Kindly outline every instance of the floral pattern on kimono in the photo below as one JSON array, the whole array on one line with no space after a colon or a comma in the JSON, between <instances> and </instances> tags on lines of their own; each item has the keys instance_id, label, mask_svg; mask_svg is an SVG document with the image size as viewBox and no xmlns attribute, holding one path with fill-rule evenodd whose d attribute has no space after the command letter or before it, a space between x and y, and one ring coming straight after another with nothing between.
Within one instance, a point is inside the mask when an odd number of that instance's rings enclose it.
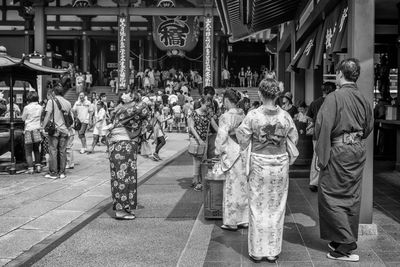
<instances>
[{"instance_id":1,"label":"floral pattern on kimono","mask_svg":"<svg viewBox=\"0 0 400 267\"><path fill-rule=\"evenodd\" d=\"M248 245L249 254L256 257L276 256L280 254L282 245L283 228L285 212L289 181L289 159L288 155L285 151L286 142L288 138L295 144L297 143L298 135L294 122L287 112L278 107L272 110L262 106L250 112L239 127L237 131L237 137L242 149L246 149L251 142L252 144L252 150L250 163L249 188L249 204L250 214L249 218Z\"/></svg>"},{"instance_id":2,"label":"floral pattern on kimono","mask_svg":"<svg viewBox=\"0 0 400 267\"><path fill-rule=\"evenodd\" d=\"M239 224L248 223L248 215L249 211L248 206L248 192L247 179L245 175L243 163L241 157L239 144L233 139L236 139L234 130L240 125L244 117L244 112L240 109L231 109L219 118L219 127L215 143L216 149L216 154L220 155L221 167L225 177L223 192L223 224L235 226Z\"/></svg>"},{"instance_id":3,"label":"floral pattern on kimono","mask_svg":"<svg viewBox=\"0 0 400 267\"><path fill-rule=\"evenodd\" d=\"M119 107L119 108L115 115L113 123L115 128L123 127L128 130L131 140L112 141L109 145L109 154L111 177L111 188L114 210L131 210L136 209L137 203L137 156L138 146L142 140L141 137L147 126L150 113L146 104L142 102L138 103L132 102Z\"/></svg>"},{"instance_id":4,"label":"floral pattern on kimono","mask_svg":"<svg viewBox=\"0 0 400 267\"><path fill-rule=\"evenodd\" d=\"M110 156L111 184L111 189L113 201L113 210L131 210L136 209L137 201L137 144L133 141L120 141L114 143L109 146Z\"/></svg>"}]
</instances>

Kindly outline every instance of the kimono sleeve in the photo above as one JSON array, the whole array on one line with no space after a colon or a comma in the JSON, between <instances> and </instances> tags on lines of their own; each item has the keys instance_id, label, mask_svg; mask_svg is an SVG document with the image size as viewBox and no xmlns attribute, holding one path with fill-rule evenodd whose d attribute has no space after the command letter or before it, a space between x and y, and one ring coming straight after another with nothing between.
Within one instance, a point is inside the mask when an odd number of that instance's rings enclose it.
<instances>
[{"instance_id":1,"label":"kimono sleeve","mask_svg":"<svg viewBox=\"0 0 400 267\"><path fill-rule=\"evenodd\" d=\"M229 119L226 115L222 115L220 118L218 130L217 135L215 142L215 153L216 155L220 155L226 153L228 149L227 144L228 139L229 135Z\"/></svg>"},{"instance_id":2,"label":"kimono sleeve","mask_svg":"<svg viewBox=\"0 0 400 267\"><path fill-rule=\"evenodd\" d=\"M240 146L242 150L244 150L249 146L253 133L252 126L252 122L254 114L254 110L248 113L248 114L244 119L241 125L236 130L236 136Z\"/></svg>"},{"instance_id":3,"label":"kimono sleeve","mask_svg":"<svg viewBox=\"0 0 400 267\"><path fill-rule=\"evenodd\" d=\"M336 119L337 109L337 102L334 93L327 96L317 116L315 127L315 134L317 142L315 151L318 157L319 162L319 166L324 168L328 163L330 158L331 146L331 135L334 125Z\"/></svg>"}]
</instances>

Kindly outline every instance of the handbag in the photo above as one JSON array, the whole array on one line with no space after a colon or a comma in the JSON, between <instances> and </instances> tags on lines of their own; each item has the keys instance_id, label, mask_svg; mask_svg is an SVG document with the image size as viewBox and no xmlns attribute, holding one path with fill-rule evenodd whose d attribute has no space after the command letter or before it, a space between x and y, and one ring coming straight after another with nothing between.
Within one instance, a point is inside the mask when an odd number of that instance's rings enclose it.
<instances>
[{"instance_id":1,"label":"handbag","mask_svg":"<svg viewBox=\"0 0 400 267\"><path fill-rule=\"evenodd\" d=\"M286 144L287 151L289 158L289 165L293 165L299 155L299 152L295 144L288 138Z\"/></svg>"},{"instance_id":2,"label":"handbag","mask_svg":"<svg viewBox=\"0 0 400 267\"><path fill-rule=\"evenodd\" d=\"M205 159L207 156L208 138L209 131L211 123L212 122L209 122L207 130L207 137L203 144L200 144L196 138L192 137L190 137L189 142L188 153L196 157L202 157L202 159Z\"/></svg>"},{"instance_id":3,"label":"handbag","mask_svg":"<svg viewBox=\"0 0 400 267\"><path fill-rule=\"evenodd\" d=\"M45 125L45 130L48 134L49 136L53 136L56 132L56 126L54 120L54 102L52 102L52 120L49 120L46 126Z\"/></svg>"},{"instance_id":4,"label":"handbag","mask_svg":"<svg viewBox=\"0 0 400 267\"><path fill-rule=\"evenodd\" d=\"M82 123L81 122L77 117L74 122L74 126L73 127L76 131L80 131L82 127Z\"/></svg>"},{"instance_id":5,"label":"handbag","mask_svg":"<svg viewBox=\"0 0 400 267\"><path fill-rule=\"evenodd\" d=\"M152 154L152 149L150 143L147 141L145 141L141 143L141 149L140 154L143 156L147 156Z\"/></svg>"},{"instance_id":6,"label":"handbag","mask_svg":"<svg viewBox=\"0 0 400 267\"><path fill-rule=\"evenodd\" d=\"M208 170L206 177L207 180L222 181L226 180L225 172L223 171L221 161L219 160L213 165L212 169Z\"/></svg>"},{"instance_id":7,"label":"handbag","mask_svg":"<svg viewBox=\"0 0 400 267\"><path fill-rule=\"evenodd\" d=\"M199 143L196 138L191 137L189 141L189 145L188 150L189 154L190 154L193 156L199 157L203 157L206 152L206 143L202 144Z\"/></svg>"}]
</instances>

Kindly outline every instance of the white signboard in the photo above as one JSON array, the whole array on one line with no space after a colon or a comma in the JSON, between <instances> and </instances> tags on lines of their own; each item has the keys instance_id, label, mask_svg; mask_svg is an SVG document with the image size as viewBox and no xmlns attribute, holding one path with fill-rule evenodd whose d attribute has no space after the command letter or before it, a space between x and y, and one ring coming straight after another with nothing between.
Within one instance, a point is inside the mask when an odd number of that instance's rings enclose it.
<instances>
[{"instance_id":1,"label":"white signboard","mask_svg":"<svg viewBox=\"0 0 400 267\"><path fill-rule=\"evenodd\" d=\"M203 44L203 83L204 87L207 86L213 86L213 17L205 17L204 20Z\"/></svg>"}]
</instances>

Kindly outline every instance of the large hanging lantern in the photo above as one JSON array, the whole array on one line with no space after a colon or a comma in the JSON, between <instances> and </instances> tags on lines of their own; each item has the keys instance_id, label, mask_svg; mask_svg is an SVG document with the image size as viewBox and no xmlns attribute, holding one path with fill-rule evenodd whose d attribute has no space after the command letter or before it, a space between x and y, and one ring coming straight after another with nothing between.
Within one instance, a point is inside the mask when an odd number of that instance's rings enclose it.
<instances>
[{"instance_id":1,"label":"large hanging lantern","mask_svg":"<svg viewBox=\"0 0 400 267\"><path fill-rule=\"evenodd\" d=\"M163 51L167 51L167 56L184 56L185 52L193 50L197 44L199 36L199 19L195 16L159 16L153 18L153 40L158 48ZM174 8L176 3L172 0L159 0L157 6L157 7L170 8Z\"/></svg>"}]
</instances>

